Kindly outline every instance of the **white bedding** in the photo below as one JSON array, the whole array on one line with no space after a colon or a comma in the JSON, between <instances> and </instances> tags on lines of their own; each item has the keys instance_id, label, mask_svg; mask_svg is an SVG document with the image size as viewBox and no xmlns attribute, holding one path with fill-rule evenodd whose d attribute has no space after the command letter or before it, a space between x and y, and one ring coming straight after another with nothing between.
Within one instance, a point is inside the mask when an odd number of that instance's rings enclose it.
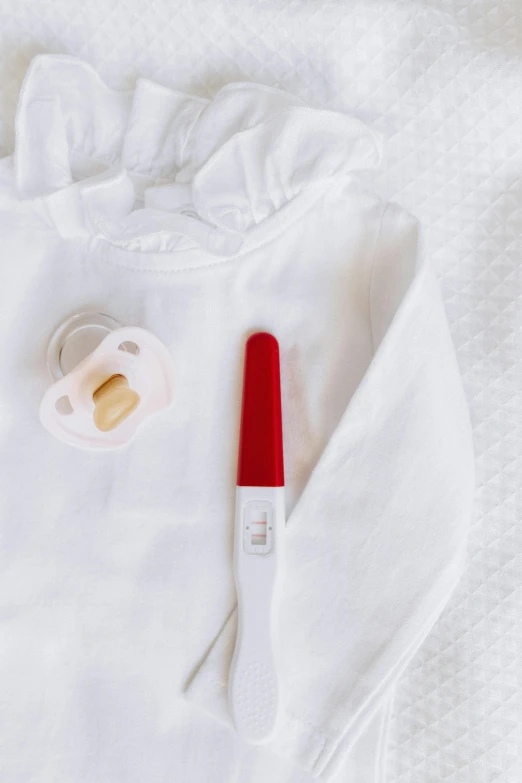
<instances>
[{"instance_id":1,"label":"white bedding","mask_svg":"<svg viewBox=\"0 0 522 783\"><path fill-rule=\"evenodd\" d=\"M476 513L470 537L468 569L448 608L403 678L395 706L388 778L405 783L469 782L519 783L522 778L522 628L520 494L522 458L522 278L520 260L522 249L522 20L518 1L496 3L486 0L445 2L279 2L185 2L166 0L110 2L63 0L24 3L0 0L0 153L12 151L14 111L20 85L31 58L40 51L73 53L92 63L114 87L130 86L137 75L208 97L228 81L253 80L282 87L318 105L355 112L385 136L385 159L376 186L417 215L424 225L426 250L439 272L474 424L478 482Z\"/></svg>"}]
</instances>

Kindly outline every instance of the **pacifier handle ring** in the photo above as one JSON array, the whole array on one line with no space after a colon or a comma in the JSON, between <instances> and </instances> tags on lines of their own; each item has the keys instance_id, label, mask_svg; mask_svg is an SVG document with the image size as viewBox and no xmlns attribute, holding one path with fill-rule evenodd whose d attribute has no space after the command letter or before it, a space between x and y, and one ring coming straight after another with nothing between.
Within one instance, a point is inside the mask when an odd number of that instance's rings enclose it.
<instances>
[{"instance_id":1,"label":"pacifier handle ring","mask_svg":"<svg viewBox=\"0 0 522 783\"><path fill-rule=\"evenodd\" d=\"M52 336L47 348L47 366L52 377L56 382L64 377L97 348L100 343L112 332L122 327L117 320L106 314L98 312L82 312L65 319L57 328Z\"/></svg>"}]
</instances>

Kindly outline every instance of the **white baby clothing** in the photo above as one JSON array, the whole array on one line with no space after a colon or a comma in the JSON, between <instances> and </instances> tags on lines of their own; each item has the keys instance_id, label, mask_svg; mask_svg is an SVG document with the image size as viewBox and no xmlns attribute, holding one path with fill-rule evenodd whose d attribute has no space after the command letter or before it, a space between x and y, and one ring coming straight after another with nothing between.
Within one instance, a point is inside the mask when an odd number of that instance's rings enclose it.
<instances>
[{"instance_id":1,"label":"white baby clothing","mask_svg":"<svg viewBox=\"0 0 522 783\"><path fill-rule=\"evenodd\" d=\"M380 164L380 140L357 118L309 107L285 92L253 84L229 84L209 102L141 79L129 93L110 90L87 64L63 56L39 56L33 61L22 88L16 122L16 151L0 163L1 307L1 663L2 781L97 783L183 781L190 783L302 783L313 779L383 782L387 724L395 684L438 616L460 575L473 494L473 463L468 415L436 279L420 249L416 219L364 187L357 173ZM274 333L280 344L287 509L286 572L281 608L283 711L277 736L264 748L245 747L232 730L225 695L235 631L235 593L231 563L242 360L245 339L256 329ZM76 450L53 439L38 423L38 404L50 381L45 364L46 346L56 326L67 316L87 311L108 313L122 324L148 328L169 347L175 364L176 386L174 405L145 424L129 447L106 454Z\"/></svg>"}]
</instances>

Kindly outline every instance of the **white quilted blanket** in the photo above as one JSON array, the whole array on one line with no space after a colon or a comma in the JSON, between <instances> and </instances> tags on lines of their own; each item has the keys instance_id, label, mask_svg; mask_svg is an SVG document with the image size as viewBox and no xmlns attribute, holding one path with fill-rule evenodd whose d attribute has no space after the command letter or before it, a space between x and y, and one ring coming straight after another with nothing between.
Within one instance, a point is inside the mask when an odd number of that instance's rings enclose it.
<instances>
[{"instance_id":1,"label":"white quilted blanket","mask_svg":"<svg viewBox=\"0 0 522 783\"><path fill-rule=\"evenodd\" d=\"M405 675L395 704L388 778L400 783L519 783L522 778L522 534L520 525L522 449L522 240L522 17L518 0L445 0L366 2L291 0L253 2L157 0L121 0L110 2L70 0L0 1L0 154L12 151L14 110L21 82L31 58L38 52L67 52L86 59L115 87L130 86L138 75L207 97L228 81L253 80L283 88L321 106L354 112L385 135L386 158L377 184L383 193L416 214L424 224L426 248L440 276L474 425L478 480L476 514L470 537L468 570L446 611Z\"/></svg>"}]
</instances>

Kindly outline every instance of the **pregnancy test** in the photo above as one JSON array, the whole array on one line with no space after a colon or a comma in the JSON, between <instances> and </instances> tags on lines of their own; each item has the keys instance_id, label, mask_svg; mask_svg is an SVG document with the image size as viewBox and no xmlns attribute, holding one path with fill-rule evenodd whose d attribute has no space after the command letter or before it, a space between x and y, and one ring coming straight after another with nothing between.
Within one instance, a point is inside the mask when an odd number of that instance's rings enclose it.
<instances>
[{"instance_id":1,"label":"pregnancy test","mask_svg":"<svg viewBox=\"0 0 522 783\"><path fill-rule=\"evenodd\" d=\"M261 332L251 335L246 344L236 500L234 550L234 571L238 602L238 628L235 649L229 677L229 706L236 731L245 741L258 744L267 741L274 732L278 712L280 696L277 667L278 593L282 570L285 520L282 424L278 342L272 334Z\"/></svg>"}]
</instances>

